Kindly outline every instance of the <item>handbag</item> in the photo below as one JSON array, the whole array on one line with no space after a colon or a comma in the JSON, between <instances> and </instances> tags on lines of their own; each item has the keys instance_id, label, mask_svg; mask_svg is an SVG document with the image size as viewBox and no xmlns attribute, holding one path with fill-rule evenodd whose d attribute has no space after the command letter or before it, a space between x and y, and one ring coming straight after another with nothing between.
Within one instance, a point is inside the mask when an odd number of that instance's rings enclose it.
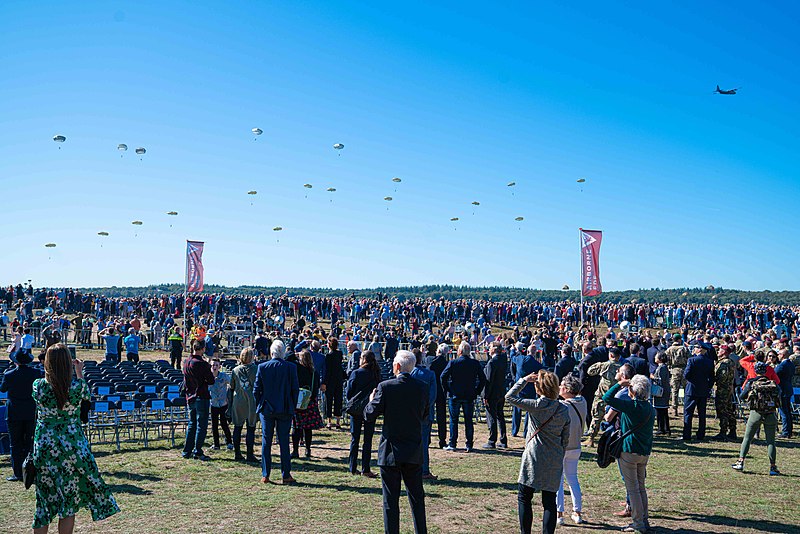
<instances>
[{"instance_id":1,"label":"handbag","mask_svg":"<svg viewBox=\"0 0 800 534\"><path fill-rule=\"evenodd\" d=\"M355 417L359 417L363 418L363 412L369 402L369 396L365 394L367 390L363 390L347 401L347 405L345 411L348 415Z\"/></svg>"},{"instance_id":2,"label":"handbag","mask_svg":"<svg viewBox=\"0 0 800 534\"><path fill-rule=\"evenodd\" d=\"M35 484L35 481L37 470L34 464L33 455L33 450L31 450L26 457L23 462L22 467L22 478L24 485L25 489L29 489L33 485Z\"/></svg>"},{"instance_id":3,"label":"handbag","mask_svg":"<svg viewBox=\"0 0 800 534\"><path fill-rule=\"evenodd\" d=\"M303 410L307 409L309 405L311 400L312 392L308 389L304 388L300 388L299 391L297 404L295 409Z\"/></svg>"},{"instance_id":4,"label":"handbag","mask_svg":"<svg viewBox=\"0 0 800 534\"><path fill-rule=\"evenodd\" d=\"M623 434L620 429L614 428L610 428L603 433L600 437L597 448L597 456L596 460L599 467L604 468L608 466L620 457L622 450L624 439L642 427L653 419L652 411L650 416L644 421Z\"/></svg>"},{"instance_id":5,"label":"handbag","mask_svg":"<svg viewBox=\"0 0 800 534\"><path fill-rule=\"evenodd\" d=\"M651 388L651 396L654 397L660 397L662 396L664 392L663 388L660 384L654 383L652 383Z\"/></svg>"},{"instance_id":6,"label":"handbag","mask_svg":"<svg viewBox=\"0 0 800 534\"><path fill-rule=\"evenodd\" d=\"M538 434L553 418L559 409L557 407L553 414L538 428L527 438L526 443L526 447ZM531 425L533 421L531 417Z\"/></svg>"}]
</instances>

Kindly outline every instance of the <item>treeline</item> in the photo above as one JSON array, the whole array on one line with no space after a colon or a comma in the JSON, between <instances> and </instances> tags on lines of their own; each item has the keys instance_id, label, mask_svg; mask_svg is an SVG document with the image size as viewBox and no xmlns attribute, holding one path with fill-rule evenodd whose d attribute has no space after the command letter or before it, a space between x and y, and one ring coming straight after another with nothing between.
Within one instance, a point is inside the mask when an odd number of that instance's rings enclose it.
<instances>
[{"instance_id":1,"label":"treeline","mask_svg":"<svg viewBox=\"0 0 800 534\"><path fill-rule=\"evenodd\" d=\"M205 293L221 293L253 296L261 294L282 294L287 291L292 296L340 297L354 295L358 297L375 298L379 293L402 299L421 298L444 298L450 300L469 298L497 301L542 301L579 300L578 290L541 290L500 286L479 287L448 285L433 285L402 287L382 287L366 289L243 286L231 287L209 284L205 286ZM706 303L735 304L746 304L752 302L774 305L800 305L800 291L742 291L709 286L705 288L688 288L666 289L655 288L608 292L595 299L586 299L590 301L597 300L616 303L650 303L654 302L700 304ZM181 293L184 289L183 284L162 284L143 287L121 287L85 288L80 290L114 297L130 297L148 295Z\"/></svg>"}]
</instances>

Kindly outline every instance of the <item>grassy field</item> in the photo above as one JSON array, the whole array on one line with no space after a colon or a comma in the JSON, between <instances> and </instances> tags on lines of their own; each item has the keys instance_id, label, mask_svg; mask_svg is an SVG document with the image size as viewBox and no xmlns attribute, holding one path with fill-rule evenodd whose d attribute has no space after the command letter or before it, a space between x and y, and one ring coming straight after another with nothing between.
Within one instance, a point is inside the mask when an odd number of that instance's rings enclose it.
<instances>
[{"instance_id":1,"label":"grassy field","mask_svg":"<svg viewBox=\"0 0 800 534\"><path fill-rule=\"evenodd\" d=\"M76 532L128 533L295 532L373 533L382 531L381 481L349 476L345 470L349 434L343 431L319 431L314 437L313 458L292 463L297 486L261 485L259 467L235 462L231 451L210 451L214 461L206 463L182 459L166 440L152 441L149 449L141 449L141 444L127 443L119 453L110 445L95 445L96 458L107 483L111 485L122 512L105 521L93 524L87 511L80 511ZM800 532L800 502L798 498L800 459L797 440L779 442L778 463L784 475L769 478L765 447L760 442L755 445L745 473L736 473L728 467L737 455L737 443L708 443L684 445L678 439L658 439L649 465L648 480L652 524L659 533L756 532ZM511 438L512 450L501 452L452 453L431 449L432 469L440 479L426 484L426 503L430 532L511 533L517 530L516 487L522 438ZM569 524L559 529L565 532L609 532L626 523L613 515L625 493L617 468L599 469L594 462L593 450L585 450L578 470L584 493L584 515L589 523L581 528ZM0 485L0 524L6 533L29 532L35 502L34 491L3 481ZM407 503L401 500L403 532L412 531ZM476 443L481 444L487 435L484 424L477 427ZM0 468L4 478L10 471L8 457L1 457Z\"/></svg>"}]
</instances>

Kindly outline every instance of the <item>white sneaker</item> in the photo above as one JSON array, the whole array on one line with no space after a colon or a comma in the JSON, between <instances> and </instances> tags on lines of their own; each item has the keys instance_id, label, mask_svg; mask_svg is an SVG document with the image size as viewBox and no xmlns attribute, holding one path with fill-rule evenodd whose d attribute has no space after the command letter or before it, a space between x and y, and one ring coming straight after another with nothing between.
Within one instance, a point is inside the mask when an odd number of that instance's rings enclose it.
<instances>
[{"instance_id":1,"label":"white sneaker","mask_svg":"<svg viewBox=\"0 0 800 534\"><path fill-rule=\"evenodd\" d=\"M580 514L576 513L572 513L571 517L574 523L579 525L585 523Z\"/></svg>"}]
</instances>

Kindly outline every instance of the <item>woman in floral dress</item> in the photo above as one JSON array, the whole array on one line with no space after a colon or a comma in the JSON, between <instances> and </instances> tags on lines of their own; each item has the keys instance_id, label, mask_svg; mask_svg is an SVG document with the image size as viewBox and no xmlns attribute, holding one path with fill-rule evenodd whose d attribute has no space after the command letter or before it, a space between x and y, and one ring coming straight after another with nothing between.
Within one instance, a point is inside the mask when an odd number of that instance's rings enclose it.
<instances>
[{"instance_id":1,"label":"woman in floral dress","mask_svg":"<svg viewBox=\"0 0 800 534\"><path fill-rule=\"evenodd\" d=\"M299 445L302 437L305 444L305 458L311 458L312 431L323 428L323 423L318 404L318 397L320 385L320 373L315 370L312 356L309 350L302 350L298 356L297 374L300 388L311 390L311 399L306 409L296 409L293 419L294 428L292 436L293 451L292 458L299 458Z\"/></svg>"},{"instance_id":2,"label":"woman in floral dress","mask_svg":"<svg viewBox=\"0 0 800 534\"><path fill-rule=\"evenodd\" d=\"M75 359L74 366L77 379L72 379L73 363L67 346L60 343L50 347L47 351L44 364L46 377L33 382L33 397L37 405L37 424L35 429L33 458L36 469L36 510L33 524L34 534L45 534L55 515L59 517L59 533L71 533L74 527L75 515L79 509L88 507L95 521L107 518L120 510L109 489L103 481L81 426L80 417L80 401L90 399L88 386L82 377L83 363Z\"/></svg>"}]
</instances>

